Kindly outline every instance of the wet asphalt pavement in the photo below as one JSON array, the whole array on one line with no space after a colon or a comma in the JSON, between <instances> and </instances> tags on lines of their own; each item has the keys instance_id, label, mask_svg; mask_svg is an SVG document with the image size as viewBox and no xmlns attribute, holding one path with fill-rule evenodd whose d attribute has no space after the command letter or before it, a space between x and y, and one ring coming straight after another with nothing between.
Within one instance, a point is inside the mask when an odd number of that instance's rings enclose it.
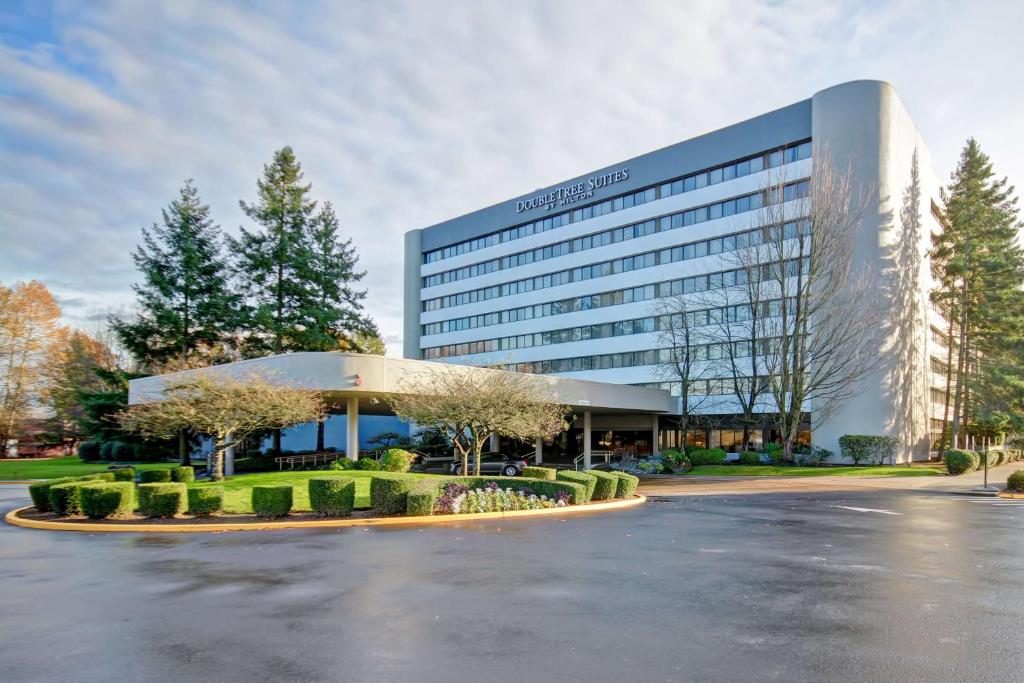
<instances>
[{"instance_id":1,"label":"wet asphalt pavement","mask_svg":"<svg viewBox=\"0 0 1024 683\"><path fill-rule=\"evenodd\" d=\"M453 526L167 535L99 534L31 531L0 524L0 680L7 681L508 681L1021 681L1024 640L1024 501L998 501L925 493L877 491L664 498L631 510L575 518L465 523ZM25 503L25 488L1 486L0 512Z\"/></svg>"}]
</instances>

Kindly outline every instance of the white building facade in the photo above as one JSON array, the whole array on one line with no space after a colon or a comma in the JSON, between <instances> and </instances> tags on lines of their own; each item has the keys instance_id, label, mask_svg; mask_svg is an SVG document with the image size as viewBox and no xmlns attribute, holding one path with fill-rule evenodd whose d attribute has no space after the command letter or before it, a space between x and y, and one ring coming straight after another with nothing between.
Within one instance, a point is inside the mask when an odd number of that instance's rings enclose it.
<instances>
[{"instance_id":1,"label":"white building facade","mask_svg":"<svg viewBox=\"0 0 1024 683\"><path fill-rule=\"evenodd\" d=\"M939 182L931 170L929 152L891 85L873 80L838 85L784 108L405 235L405 358L491 366L612 383L676 389L658 362L666 342L658 310L661 299L727 287L736 261L729 256L757 226L768 185L784 174L787 188L784 200L797 202L806 191L816 150L826 149L834 165L851 169L855 185L873 197L856 236L855 259L876 273L877 291L865 305L878 306L884 321L883 364L860 383L854 396L824 422L815 420L814 406L808 406L804 439L838 453L838 438L844 434L891 435L899 441L897 460L924 459L940 426L942 389L943 323L929 308L930 270L927 256L932 234L940 229L933 206L939 196ZM736 450L742 446L737 403L710 377L702 391L716 397L697 408L706 421L687 435L673 432L671 417L662 417L661 448L681 441ZM604 448L658 449L630 431L650 429L621 417L590 426ZM751 437L755 443L773 438L769 406Z\"/></svg>"}]
</instances>

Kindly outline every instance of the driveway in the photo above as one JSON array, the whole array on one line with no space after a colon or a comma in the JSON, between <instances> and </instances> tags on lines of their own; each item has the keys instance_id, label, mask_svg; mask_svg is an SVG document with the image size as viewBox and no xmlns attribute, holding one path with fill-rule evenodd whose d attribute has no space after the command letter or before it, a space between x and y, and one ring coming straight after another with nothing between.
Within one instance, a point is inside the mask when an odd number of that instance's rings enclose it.
<instances>
[{"instance_id":1,"label":"driveway","mask_svg":"<svg viewBox=\"0 0 1024 683\"><path fill-rule=\"evenodd\" d=\"M655 497L644 507L600 515L421 527L172 535L41 532L0 525L0 679L14 681L453 681L767 681L1020 680L1020 654L1024 649L1024 602L1020 598L1024 567L1024 502L969 498L914 491L858 490L764 494ZM0 508L6 510L25 501L24 487L0 487Z\"/></svg>"}]
</instances>

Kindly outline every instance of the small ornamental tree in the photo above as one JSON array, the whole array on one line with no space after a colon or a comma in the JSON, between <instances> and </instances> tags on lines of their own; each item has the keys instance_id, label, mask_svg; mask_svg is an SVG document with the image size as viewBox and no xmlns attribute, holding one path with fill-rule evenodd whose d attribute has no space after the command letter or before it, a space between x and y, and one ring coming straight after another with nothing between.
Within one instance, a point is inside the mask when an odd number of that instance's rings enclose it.
<instances>
[{"instance_id":1,"label":"small ornamental tree","mask_svg":"<svg viewBox=\"0 0 1024 683\"><path fill-rule=\"evenodd\" d=\"M270 429L281 429L322 419L326 411L324 402L319 392L297 388L269 381L266 377L256 375L241 379L214 373L208 373L169 384L164 390L162 400L133 406L119 414L119 422L124 429L152 438L169 438L186 428L215 437L214 451L210 455L208 469L214 481L223 479L223 452L254 432Z\"/></svg>"},{"instance_id":2,"label":"small ornamental tree","mask_svg":"<svg viewBox=\"0 0 1024 683\"><path fill-rule=\"evenodd\" d=\"M554 401L543 379L524 374L494 370L469 369L457 366L445 366L429 372L411 376L401 385L401 393L392 394L387 399L395 414L422 427L437 429L454 447L462 462L462 473L468 472L470 456L474 462L475 473L479 476L481 454L490 437L494 434L524 440L553 437L568 428L568 408Z\"/></svg>"}]
</instances>

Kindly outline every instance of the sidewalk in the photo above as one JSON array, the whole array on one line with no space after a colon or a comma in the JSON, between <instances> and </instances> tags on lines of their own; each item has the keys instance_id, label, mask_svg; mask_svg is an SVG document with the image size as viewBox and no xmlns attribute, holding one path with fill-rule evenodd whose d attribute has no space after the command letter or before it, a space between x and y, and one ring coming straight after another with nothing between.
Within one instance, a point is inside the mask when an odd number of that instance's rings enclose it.
<instances>
[{"instance_id":1,"label":"sidewalk","mask_svg":"<svg viewBox=\"0 0 1024 683\"><path fill-rule=\"evenodd\" d=\"M746 476L724 477L720 476L652 475L642 477L637 493L648 496L717 495L749 494L799 491L858 490L882 489L895 490L923 490L954 494L971 494L974 487L982 485L984 476L982 471L954 477L945 475L913 477L895 477L873 476L859 477L841 476L790 477L782 476ZM1017 462L989 469L989 484L1000 489L1005 488L1007 476L1014 471L1024 469L1024 462Z\"/></svg>"}]
</instances>

